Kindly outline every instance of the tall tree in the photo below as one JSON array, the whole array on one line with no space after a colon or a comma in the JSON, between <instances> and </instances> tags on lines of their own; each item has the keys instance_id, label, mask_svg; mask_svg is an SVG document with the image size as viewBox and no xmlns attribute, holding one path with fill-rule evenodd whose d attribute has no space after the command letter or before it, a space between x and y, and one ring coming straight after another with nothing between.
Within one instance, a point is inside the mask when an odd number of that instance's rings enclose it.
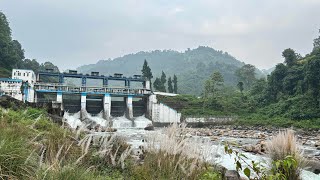
<instances>
[{"instance_id":1,"label":"tall tree","mask_svg":"<svg viewBox=\"0 0 320 180\"><path fill-rule=\"evenodd\" d=\"M220 72L214 72L210 77L205 83L205 91L204 93L205 97L215 97L220 88L223 86L224 81L223 77Z\"/></svg>"},{"instance_id":2,"label":"tall tree","mask_svg":"<svg viewBox=\"0 0 320 180\"><path fill-rule=\"evenodd\" d=\"M169 93L173 93L173 89L172 80L170 76L168 79L168 89Z\"/></svg>"},{"instance_id":3,"label":"tall tree","mask_svg":"<svg viewBox=\"0 0 320 180\"><path fill-rule=\"evenodd\" d=\"M5 76L9 75L8 72L10 72L13 68L17 67L17 64L21 62L24 57L24 52L19 42L15 40L12 40L11 35L11 30L9 26L9 22L8 22L6 17L1 11L0 14L0 71L8 73L6 74L0 74L0 76Z\"/></svg>"},{"instance_id":4,"label":"tall tree","mask_svg":"<svg viewBox=\"0 0 320 180\"><path fill-rule=\"evenodd\" d=\"M295 64L298 58L296 53L293 49L289 48L287 49L285 49L282 53L282 55L285 59L285 63L289 66L291 66Z\"/></svg>"},{"instance_id":5,"label":"tall tree","mask_svg":"<svg viewBox=\"0 0 320 180\"><path fill-rule=\"evenodd\" d=\"M162 89L161 85L162 86L161 84L161 80L158 78L156 78L153 85L155 90L160 91L161 91L161 87Z\"/></svg>"},{"instance_id":6,"label":"tall tree","mask_svg":"<svg viewBox=\"0 0 320 180\"><path fill-rule=\"evenodd\" d=\"M161 84L161 90L162 92L166 92L166 83L165 85L166 81L166 76L164 72L162 70L161 80L160 78Z\"/></svg>"},{"instance_id":7,"label":"tall tree","mask_svg":"<svg viewBox=\"0 0 320 180\"><path fill-rule=\"evenodd\" d=\"M153 78L152 71L151 73L151 68L150 68L146 59L145 58L144 62L142 70L141 69L143 77L147 78L149 81Z\"/></svg>"},{"instance_id":8,"label":"tall tree","mask_svg":"<svg viewBox=\"0 0 320 180\"><path fill-rule=\"evenodd\" d=\"M177 93L176 94L178 93L178 88L177 84L178 82L177 77L174 73L173 82L173 93Z\"/></svg>"},{"instance_id":9,"label":"tall tree","mask_svg":"<svg viewBox=\"0 0 320 180\"><path fill-rule=\"evenodd\" d=\"M255 66L254 66L250 64L247 64L243 66L237 70L236 69L235 75L238 77L239 81L243 82L245 86L245 87L249 89L255 81L256 80L255 75L255 68L256 70Z\"/></svg>"}]
</instances>

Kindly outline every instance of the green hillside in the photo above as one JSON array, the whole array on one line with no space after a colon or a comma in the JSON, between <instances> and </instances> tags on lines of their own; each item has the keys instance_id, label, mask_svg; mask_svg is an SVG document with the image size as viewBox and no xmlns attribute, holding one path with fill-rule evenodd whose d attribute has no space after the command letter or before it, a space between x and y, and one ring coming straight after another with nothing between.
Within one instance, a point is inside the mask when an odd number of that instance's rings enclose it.
<instances>
[{"instance_id":1,"label":"green hillside","mask_svg":"<svg viewBox=\"0 0 320 180\"><path fill-rule=\"evenodd\" d=\"M113 59L106 60L102 60L95 64L85 65L78 68L78 71L85 73L89 73L92 71L98 71L103 74L110 75L117 72L123 73L126 76L130 76L134 74L141 74L141 70L143 62L146 58L150 66L154 76L153 80L161 75L161 71L164 71L168 77L176 74L178 78L178 93L200 95L201 93L204 82L214 71L218 71L223 75L226 85L236 85L238 80L235 74L236 70L244 65L244 63L238 60L226 52L216 50L209 47L199 46L198 48L190 50L190 48L184 52L179 52L171 50L162 50L164 51L157 50L149 52L139 52L135 54L131 54Z\"/></svg>"}]
</instances>

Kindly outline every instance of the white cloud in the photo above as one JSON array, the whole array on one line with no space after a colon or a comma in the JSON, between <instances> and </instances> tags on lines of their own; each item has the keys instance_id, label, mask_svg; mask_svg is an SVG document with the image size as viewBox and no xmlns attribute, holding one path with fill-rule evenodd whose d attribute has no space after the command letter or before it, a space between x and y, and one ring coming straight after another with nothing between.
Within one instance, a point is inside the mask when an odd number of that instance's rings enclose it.
<instances>
[{"instance_id":1,"label":"white cloud","mask_svg":"<svg viewBox=\"0 0 320 180\"><path fill-rule=\"evenodd\" d=\"M316 37L320 26L320 21L316 21L316 17L320 17L319 4L320 0L272 0L264 1L242 0L197 0L193 1L177 0L128 0L110 1L94 0L90 1L78 0L50 0L46 1L38 0L21 1L17 0L0 0L0 6L9 19L14 37L20 41L26 50L26 57L39 59L40 61L51 60L61 67L79 65L96 62L100 59L106 59L142 50L161 49L176 49L180 50L201 45L208 45L226 51L246 62L265 68L282 61L280 52L285 48L291 47L303 54L308 52L312 47L312 39ZM68 65L65 60L70 60Z\"/></svg>"}]
</instances>

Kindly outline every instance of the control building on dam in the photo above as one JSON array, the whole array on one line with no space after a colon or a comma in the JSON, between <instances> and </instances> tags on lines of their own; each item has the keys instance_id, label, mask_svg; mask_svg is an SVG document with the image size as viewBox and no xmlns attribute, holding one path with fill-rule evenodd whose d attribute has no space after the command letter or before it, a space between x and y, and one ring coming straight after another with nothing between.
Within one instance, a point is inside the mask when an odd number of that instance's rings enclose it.
<instances>
[{"instance_id":1,"label":"control building on dam","mask_svg":"<svg viewBox=\"0 0 320 180\"><path fill-rule=\"evenodd\" d=\"M115 74L112 76L99 75L99 72L93 72L90 74L82 74L71 70L67 73L59 73L48 70L45 72L41 72L37 74L37 79L34 85L34 101L37 103L52 103L53 108L62 112L76 113L77 112L86 110L88 113L93 114L103 113L103 117L108 120L111 117L116 117L125 116L129 119L143 115L152 119L152 107L149 100L151 95L150 82L140 75L135 75L131 77L125 77L121 74Z\"/></svg>"}]
</instances>

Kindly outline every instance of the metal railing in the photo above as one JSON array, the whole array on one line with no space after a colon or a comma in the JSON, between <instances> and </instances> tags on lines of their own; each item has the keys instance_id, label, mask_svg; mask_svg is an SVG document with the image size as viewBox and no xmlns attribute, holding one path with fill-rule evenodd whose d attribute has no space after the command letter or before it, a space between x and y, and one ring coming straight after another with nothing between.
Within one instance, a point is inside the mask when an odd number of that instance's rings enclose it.
<instances>
[{"instance_id":1,"label":"metal railing","mask_svg":"<svg viewBox=\"0 0 320 180\"><path fill-rule=\"evenodd\" d=\"M36 91L45 91L58 92L58 91L74 93L80 93L84 92L91 93L99 93L104 94L102 93L119 94L151 94L151 91L147 89L141 88L118 87L100 87L80 86L74 86L59 84L53 83L47 84L49 83L35 83L34 87Z\"/></svg>"}]
</instances>

